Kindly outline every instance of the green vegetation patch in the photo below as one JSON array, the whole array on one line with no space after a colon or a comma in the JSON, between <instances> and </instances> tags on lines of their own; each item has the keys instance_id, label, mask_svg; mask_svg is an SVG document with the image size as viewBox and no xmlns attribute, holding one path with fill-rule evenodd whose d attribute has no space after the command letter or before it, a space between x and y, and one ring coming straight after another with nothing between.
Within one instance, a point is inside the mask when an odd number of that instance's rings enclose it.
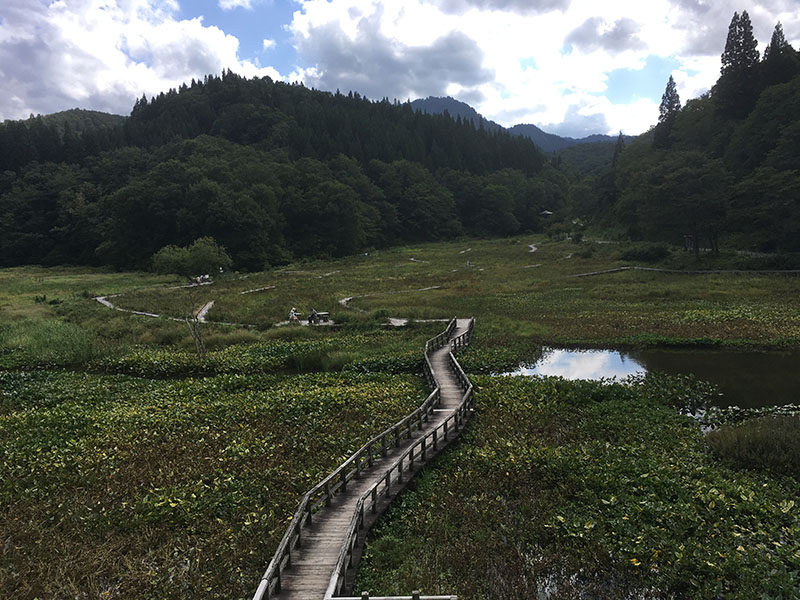
<instances>
[{"instance_id":1,"label":"green vegetation patch","mask_svg":"<svg viewBox=\"0 0 800 600\"><path fill-rule=\"evenodd\" d=\"M0 598L110 597L129 598L249 598L303 493L366 441L420 404L426 392L422 378L403 375L346 374L311 374L300 376L227 376L169 381L78 373L36 372L0 374L0 524L5 548L0 566Z\"/></svg>"},{"instance_id":2,"label":"green vegetation patch","mask_svg":"<svg viewBox=\"0 0 800 600\"><path fill-rule=\"evenodd\" d=\"M529 599L545 592L549 598L599 597L606 598L652 597L709 598L799 597L800 512L794 501L800 491L797 480L726 467L709 452L697 423L669 407L706 396L708 387L662 376L636 379L628 385L566 380L476 376L478 413L463 441L423 475L416 490L406 493L374 530L354 588L387 595L419 588L427 593L454 593L463 598Z\"/></svg>"}]
</instances>

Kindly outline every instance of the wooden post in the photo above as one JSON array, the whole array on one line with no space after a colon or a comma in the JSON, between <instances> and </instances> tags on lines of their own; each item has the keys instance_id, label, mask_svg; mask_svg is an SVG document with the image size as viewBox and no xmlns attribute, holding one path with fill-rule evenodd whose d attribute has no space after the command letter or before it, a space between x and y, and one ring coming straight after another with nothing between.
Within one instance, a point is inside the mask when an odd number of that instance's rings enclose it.
<instances>
[{"instance_id":1,"label":"wooden post","mask_svg":"<svg viewBox=\"0 0 800 600\"><path fill-rule=\"evenodd\" d=\"M346 476L346 470L343 469L341 472L341 479L342 487L341 485L342 491L343 492L347 491L346 490L347 481Z\"/></svg>"},{"instance_id":2,"label":"wooden post","mask_svg":"<svg viewBox=\"0 0 800 600\"><path fill-rule=\"evenodd\" d=\"M420 600L420 592L419 590L416 590L412 591L412 600Z\"/></svg>"},{"instance_id":3,"label":"wooden post","mask_svg":"<svg viewBox=\"0 0 800 600\"><path fill-rule=\"evenodd\" d=\"M398 464L398 482L401 483L403 482L403 474L402 476L403 468L403 457L401 457Z\"/></svg>"},{"instance_id":4,"label":"wooden post","mask_svg":"<svg viewBox=\"0 0 800 600\"><path fill-rule=\"evenodd\" d=\"M369 600L369 592L367 591L362 591L361 596L361 600Z\"/></svg>"},{"instance_id":5,"label":"wooden post","mask_svg":"<svg viewBox=\"0 0 800 600\"><path fill-rule=\"evenodd\" d=\"M443 436L445 441L447 440L448 430L448 422L449 421L445 420L443 426Z\"/></svg>"},{"instance_id":6,"label":"wooden post","mask_svg":"<svg viewBox=\"0 0 800 600\"><path fill-rule=\"evenodd\" d=\"M310 500L307 505L307 521L310 526L312 522L312 503Z\"/></svg>"},{"instance_id":7,"label":"wooden post","mask_svg":"<svg viewBox=\"0 0 800 600\"><path fill-rule=\"evenodd\" d=\"M358 454L355 461L356 465L356 478L360 480L361 474L361 465L360 467L361 461L361 456L362 455Z\"/></svg>"},{"instance_id":8,"label":"wooden post","mask_svg":"<svg viewBox=\"0 0 800 600\"><path fill-rule=\"evenodd\" d=\"M371 511L374 515L377 511L377 483L376 485L372 490L371 497L372 495L372 509Z\"/></svg>"},{"instance_id":9,"label":"wooden post","mask_svg":"<svg viewBox=\"0 0 800 600\"><path fill-rule=\"evenodd\" d=\"M331 506L332 496L331 498L330 480L328 480L325 484L325 488L326 500L325 502L326 506Z\"/></svg>"},{"instance_id":10,"label":"wooden post","mask_svg":"<svg viewBox=\"0 0 800 600\"><path fill-rule=\"evenodd\" d=\"M421 458L423 463L425 462L426 458L426 437L423 437L421 441Z\"/></svg>"},{"instance_id":11,"label":"wooden post","mask_svg":"<svg viewBox=\"0 0 800 600\"><path fill-rule=\"evenodd\" d=\"M369 444L368 451L368 466L371 468L373 465L373 446Z\"/></svg>"},{"instance_id":12,"label":"wooden post","mask_svg":"<svg viewBox=\"0 0 800 600\"><path fill-rule=\"evenodd\" d=\"M384 458L388 455L387 454L386 435L383 435L381 439L381 453Z\"/></svg>"},{"instance_id":13,"label":"wooden post","mask_svg":"<svg viewBox=\"0 0 800 600\"><path fill-rule=\"evenodd\" d=\"M438 450L438 442L437 435L438 429L434 429L433 434L433 445L434 451Z\"/></svg>"}]
</instances>

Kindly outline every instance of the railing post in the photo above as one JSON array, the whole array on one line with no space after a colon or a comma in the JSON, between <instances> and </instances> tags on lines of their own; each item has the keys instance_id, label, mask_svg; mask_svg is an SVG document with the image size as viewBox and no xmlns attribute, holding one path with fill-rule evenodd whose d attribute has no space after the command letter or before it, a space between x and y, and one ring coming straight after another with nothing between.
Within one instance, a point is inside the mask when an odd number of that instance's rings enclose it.
<instances>
[{"instance_id":1,"label":"railing post","mask_svg":"<svg viewBox=\"0 0 800 600\"><path fill-rule=\"evenodd\" d=\"M341 473L341 484L342 492L345 492L347 483L346 471L344 468Z\"/></svg>"},{"instance_id":2,"label":"railing post","mask_svg":"<svg viewBox=\"0 0 800 600\"><path fill-rule=\"evenodd\" d=\"M309 499L309 501L307 505L307 521L309 525L312 523L312 513L313 515L312 507L312 503Z\"/></svg>"},{"instance_id":3,"label":"railing post","mask_svg":"<svg viewBox=\"0 0 800 600\"><path fill-rule=\"evenodd\" d=\"M360 480L361 474L361 456L360 454L356 456L355 464L356 462L356 473L355 477Z\"/></svg>"},{"instance_id":4,"label":"railing post","mask_svg":"<svg viewBox=\"0 0 800 600\"><path fill-rule=\"evenodd\" d=\"M421 458L423 463L425 462L426 458L426 437L423 437L421 441Z\"/></svg>"},{"instance_id":5,"label":"railing post","mask_svg":"<svg viewBox=\"0 0 800 600\"><path fill-rule=\"evenodd\" d=\"M330 484L330 480L327 480L325 484L325 488L326 500L325 502L326 506L331 506L332 499L331 494Z\"/></svg>"},{"instance_id":6,"label":"railing post","mask_svg":"<svg viewBox=\"0 0 800 600\"><path fill-rule=\"evenodd\" d=\"M398 464L398 482L401 483L403 482L403 457L401 457Z\"/></svg>"},{"instance_id":7,"label":"railing post","mask_svg":"<svg viewBox=\"0 0 800 600\"><path fill-rule=\"evenodd\" d=\"M445 441L447 441L448 431L448 422L446 419L443 424L443 436Z\"/></svg>"},{"instance_id":8,"label":"railing post","mask_svg":"<svg viewBox=\"0 0 800 600\"><path fill-rule=\"evenodd\" d=\"M399 447L400 443L400 433L399 428L395 428L394 433L395 431L395 447Z\"/></svg>"},{"instance_id":9,"label":"railing post","mask_svg":"<svg viewBox=\"0 0 800 600\"><path fill-rule=\"evenodd\" d=\"M370 444L368 447L368 466L371 468L373 465L373 446Z\"/></svg>"},{"instance_id":10,"label":"railing post","mask_svg":"<svg viewBox=\"0 0 800 600\"><path fill-rule=\"evenodd\" d=\"M372 490L371 497L372 495L372 509L371 511L374 515L377 511L377 483L376 485Z\"/></svg>"},{"instance_id":11,"label":"railing post","mask_svg":"<svg viewBox=\"0 0 800 600\"><path fill-rule=\"evenodd\" d=\"M433 445L434 451L438 450L438 444L437 435L438 429L434 429L433 434Z\"/></svg>"}]
</instances>

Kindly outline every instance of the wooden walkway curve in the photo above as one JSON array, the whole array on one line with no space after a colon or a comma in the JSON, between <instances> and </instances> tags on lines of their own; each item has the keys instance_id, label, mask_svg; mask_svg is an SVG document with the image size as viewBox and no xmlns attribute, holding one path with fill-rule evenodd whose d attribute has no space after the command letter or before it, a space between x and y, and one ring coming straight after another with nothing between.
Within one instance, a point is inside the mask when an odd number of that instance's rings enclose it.
<instances>
[{"instance_id":1,"label":"wooden walkway curve","mask_svg":"<svg viewBox=\"0 0 800 600\"><path fill-rule=\"evenodd\" d=\"M453 319L443 332L426 342L424 357L425 376L432 391L419 408L371 440L320 483L306 493L260 583L252 600L320 600L338 597L350 589L368 529L415 473L458 435L474 409L472 386L454 356L454 352L470 343L475 319ZM414 595L413 598L452 598Z\"/></svg>"}]
</instances>

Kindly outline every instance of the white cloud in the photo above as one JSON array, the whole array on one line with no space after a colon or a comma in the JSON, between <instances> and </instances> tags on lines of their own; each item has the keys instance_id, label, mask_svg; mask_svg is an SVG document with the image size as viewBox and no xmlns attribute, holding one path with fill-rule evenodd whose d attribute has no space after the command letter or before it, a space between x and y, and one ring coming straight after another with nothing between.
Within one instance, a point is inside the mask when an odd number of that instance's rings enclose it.
<instances>
[{"instance_id":1,"label":"white cloud","mask_svg":"<svg viewBox=\"0 0 800 600\"><path fill-rule=\"evenodd\" d=\"M150 96L195 78L229 69L250 77L267 75L275 79L282 78L278 71L238 58L239 40L216 27L205 25L201 18L180 21L176 17L179 5L173 0L78 0L53 2L22 0L5 0L0 27L0 75L6 89L14 90L14 94L0 95L0 120L27 117L29 113L49 113L78 106L123 114L129 112L136 98L144 94Z\"/></svg>"},{"instance_id":2,"label":"white cloud","mask_svg":"<svg viewBox=\"0 0 800 600\"><path fill-rule=\"evenodd\" d=\"M508 0L303 0L290 25L302 64L316 72L307 82L329 89L362 83L357 75L369 73L362 84L399 97L450 94L469 102L487 117L507 126L524 121L558 130L565 118L578 119L577 128L593 126L600 133L640 133L656 123L658 103L646 98L659 98L664 88L632 90L630 103L614 103L603 97L608 91L608 73L618 69L644 69L648 56L667 57L680 65L674 74L683 101L707 91L719 76L719 59L732 13L742 8L732 0L711 3L704 0L607 0L600 5L594 0L549 0L537 3ZM482 60L465 62L449 72L438 72L433 81L414 76L415 65L410 61L393 61L391 69L369 67L387 62L386 54L408 57L410 48L416 49L415 58L427 57L424 51L456 32L479 48ZM767 41L775 22L800 23L800 7L793 0L767 0L751 12L757 39ZM374 34L371 40L382 45L371 49L362 34L367 23ZM337 62L328 59L331 47L342 60ZM481 73L494 73L490 81L477 76ZM346 64L355 65L355 73L347 71Z\"/></svg>"},{"instance_id":3,"label":"white cloud","mask_svg":"<svg viewBox=\"0 0 800 600\"><path fill-rule=\"evenodd\" d=\"M236 8L244 8L249 10L252 9L252 4L253 0L219 0L218 3L219 8L223 10L232 10Z\"/></svg>"},{"instance_id":4,"label":"white cloud","mask_svg":"<svg viewBox=\"0 0 800 600\"><path fill-rule=\"evenodd\" d=\"M263 43L263 48L264 50L268 50L274 48L276 45L276 41L272 39L264 39L262 43Z\"/></svg>"}]
</instances>

